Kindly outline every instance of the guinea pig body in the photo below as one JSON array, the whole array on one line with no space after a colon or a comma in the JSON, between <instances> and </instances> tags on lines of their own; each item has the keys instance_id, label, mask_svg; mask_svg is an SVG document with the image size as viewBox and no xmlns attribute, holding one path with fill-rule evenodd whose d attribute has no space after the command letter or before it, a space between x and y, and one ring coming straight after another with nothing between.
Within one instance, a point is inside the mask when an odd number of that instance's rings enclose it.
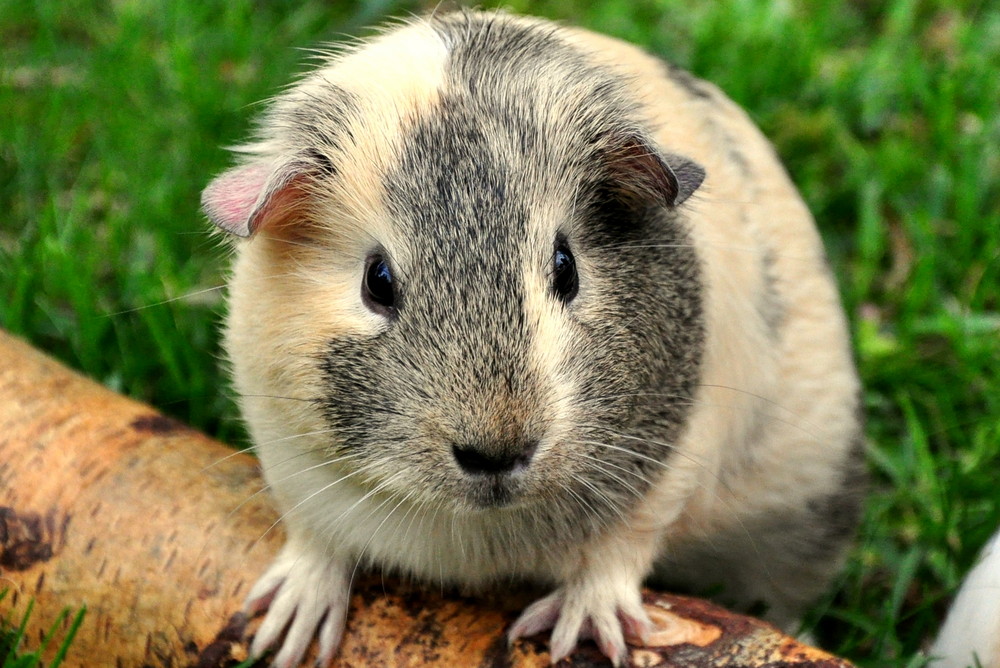
<instances>
[{"instance_id":1,"label":"guinea pig body","mask_svg":"<svg viewBox=\"0 0 1000 668\"><path fill-rule=\"evenodd\" d=\"M464 12L418 19L331 59L272 103L240 164L211 183L202 201L217 226L238 236L225 341L241 406L289 537L286 547L250 595L250 607L270 606L252 649L260 654L288 628L275 663L292 666L318 633L322 661L330 660L340 639L353 571L362 563L436 582L478 587L520 579L548 583L554 591L527 609L509 633L514 638L552 628L552 659L569 654L580 637L592 637L616 664L625 656L623 629L642 635L649 623L641 605L640 586L646 578L699 591L723 585L722 599L743 606L763 601L773 622L790 625L839 568L858 517L862 471L857 383L839 299L810 215L767 143L745 115L715 88L609 37L501 13Z\"/></svg>"}]
</instances>

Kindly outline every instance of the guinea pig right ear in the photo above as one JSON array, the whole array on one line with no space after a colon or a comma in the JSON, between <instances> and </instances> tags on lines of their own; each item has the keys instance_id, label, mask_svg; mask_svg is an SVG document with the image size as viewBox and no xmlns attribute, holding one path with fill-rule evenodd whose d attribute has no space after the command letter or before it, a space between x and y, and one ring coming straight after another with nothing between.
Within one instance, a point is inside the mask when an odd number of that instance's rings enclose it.
<instances>
[{"instance_id":1,"label":"guinea pig right ear","mask_svg":"<svg viewBox=\"0 0 1000 668\"><path fill-rule=\"evenodd\" d=\"M306 177L303 171L290 164L261 161L234 167L215 178L203 191L201 201L203 211L216 226L229 233L241 237L250 237L260 229L291 212L302 197L301 181Z\"/></svg>"},{"instance_id":2,"label":"guinea pig right ear","mask_svg":"<svg viewBox=\"0 0 1000 668\"><path fill-rule=\"evenodd\" d=\"M631 133L609 133L605 138L604 158L612 180L623 192L647 201L657 201L662 204L673 207L680 205L692 195L704 181L705 171L701 166L687 158L676 155L663 155L639 135Z\"/></svg>"}]
</instances>

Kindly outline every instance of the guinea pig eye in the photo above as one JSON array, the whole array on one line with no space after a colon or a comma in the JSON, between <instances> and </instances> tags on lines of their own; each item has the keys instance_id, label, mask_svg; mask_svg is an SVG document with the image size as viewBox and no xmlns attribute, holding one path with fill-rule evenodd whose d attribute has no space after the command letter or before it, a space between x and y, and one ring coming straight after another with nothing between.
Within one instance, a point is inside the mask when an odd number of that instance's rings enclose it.
<instances>
[{"instance_id":1,"label":"guinea pig eye","mask_svg":"<svg viewBox=\"0 0 1000 668\"><path fill-rule=\"evenodd\" d=\"M576 295L578 291L578 278L575 260L565 240L558 240L553 259L553 291L560 300L568 304Z\"/></svg>"},{"instance_id":2,"label":"guinea pig eye","mask_svg":"<svg viewBox=\"0 0 1000 668\"><path fill-rule=\"evenodd\" d=\"M389 315L394 311L395 301L394 281L391 269L383 257L375 255L368 259L366 266L362 291L363 299L370 310L383 315Z\"/></svg>"}]
</instances>

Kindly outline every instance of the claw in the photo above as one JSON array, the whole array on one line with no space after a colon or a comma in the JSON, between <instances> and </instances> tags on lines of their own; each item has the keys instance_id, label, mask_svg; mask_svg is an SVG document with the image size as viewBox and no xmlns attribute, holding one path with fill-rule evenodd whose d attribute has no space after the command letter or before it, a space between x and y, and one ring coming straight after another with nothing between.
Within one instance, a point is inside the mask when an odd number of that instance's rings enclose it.
<instances>
[{"instance_id":1,"label":"claw","mask_svg":"<svg viewBox=\"0 0 1000 668\"><path fill-rule=\"evenodd\" d=\"M609 619L601 619L600 623L595 623L593 638L602 653L606 655L616 667L620 665L627 652L627 650L621 626L616 618Z\"/></svg>"},{"instance_id":2,"label":"claw","mask_svg":"<svg viewBox=\"0 0 1000 668\"><path fill-rule=\"evenodd\" d=\"M563 604L562 594L558 591L535 602L528 607L514 623L508 633L508 642L512 643L517 639L523 637L529 637L554 627L559 617L560 610Z\"/></svg>"},{"instance_id":3,"label":"claw","mask_svg":"<svg viewBox=\"0 0 1000 668\"><path fill-rule=\"evenodd\" d=\"M550 644L550 653L553 664L566 657L575 649L578 639L586 636L582 633L584 623L587 619L587 611L581 606L564 605L552 633Z\"/></svg>"},{"instance_id":4,"label":"claw","mask_svg":"<svg viewBox=\"0 0 1000 668\"><path fill-rule=\"evenodd\" d=\"M330 665L342 638L345 625L346 606L336 610L330 610L320 629L319 636L319 654L316 661L317 668L324 668Z\"/></svg>"},{"instance_id":5,"label":"claw","mask_svg":"<svg viewBox=\"0 0 1000 668\"><path fill-rule=\"evenodd\" d=\"M627 640L638 641L637 644L645 645L648 644L649 638L653 631L654 625L645 611L641 606L637 609L628 611L620 610L618 615L622 628Z\"/></svg>"},{"instance_id":6,"label":"claw","mask_svg":"<svg viewBox=\"0 0 1000 668\"><path fill-rule=\"evenodd\" d=\"M289 544L252 589L244 607L253 614L267 608L267 613L254 638L250 650L251 657L258 658L272 648L278 650L271 664L277 668L290 668L300 664L315 636L319 636L318 666L327 666L332 660L343 633L349 597L349 570L339 561L304 553Z\"/></svg>"},{"instance_id":7,"label":"claw","mask_svg":"<svg viewBox=\"0 0 1000 668\"><path fill-rule=\"evenodd\" d=\"M604 590L583 590L560 588L527 608L507 632L510 643L518 638L533 635L551 628L550 657L553 665L571 654L581 639L591 638L616 667L624 664L628 651L624 635L644 641L654 628L636 595Z\"/></svg>"}]
</instances>

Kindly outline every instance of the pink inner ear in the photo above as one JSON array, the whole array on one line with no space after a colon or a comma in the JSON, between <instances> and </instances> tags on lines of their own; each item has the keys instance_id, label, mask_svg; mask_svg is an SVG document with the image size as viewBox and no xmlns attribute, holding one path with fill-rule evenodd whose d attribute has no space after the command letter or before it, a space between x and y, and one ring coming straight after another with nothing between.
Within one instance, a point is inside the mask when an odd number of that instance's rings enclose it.
<instances>
[{"instance_id":1,"label":"pink inner ear","mask_svg":"<svg viewBox=\"0 0 1000 668\"><path fill-rule=\"evenodd\" d=\"M639 195L652 198L668 205L675 204L678 193L678 186L675 175L668 165L660 158L653 148L637 136L626 136L618 140L617 144L612 144L609 153L609 166L622 185Z\"/></svg>"},{"instance_id":2,"label":"pink inner ear","mask_svg":"<svg viewBox=\"0 0 1000 668\"><path fill-rule=\"evenodd\" d=\"M248 237L253 231L250 227L250 218L273 170L270 166L257 163L231 169L216 178L207 186L202 195L202 205L205 212L215 225L228 232L243 237Z\"/></svg>"}]
</instances>

